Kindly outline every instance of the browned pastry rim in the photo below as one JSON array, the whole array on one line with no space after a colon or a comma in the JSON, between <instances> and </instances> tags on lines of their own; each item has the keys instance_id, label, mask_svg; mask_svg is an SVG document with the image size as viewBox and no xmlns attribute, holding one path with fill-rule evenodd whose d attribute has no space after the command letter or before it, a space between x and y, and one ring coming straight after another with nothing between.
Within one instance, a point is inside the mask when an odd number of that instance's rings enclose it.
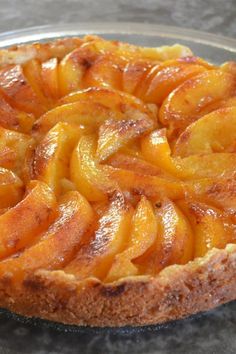
<instances>
[{"instance_id":1,"label":"browned pastry rim","mask_svg":"<svg viewBox=\"0 0 236 354\"><path fill-rule=\"evenodd\" d=\"M185 265L175 265L167 267L155 277L141 276L127 278L111 284L104 284L95 279L91 278L81 282L76 280L74 276L61 271L48 271L40 270L27 276L22 285L17 288L12 286L10 277L0 280L0 306L22 315L38 317L66 324L100 326L120 326L129 325L136 326L160 323L181 318L202 311L206 311L236 298L236 245L229 244L224 250L212 249L206 256L194 260Z\"/></svg>"}]
</instances>

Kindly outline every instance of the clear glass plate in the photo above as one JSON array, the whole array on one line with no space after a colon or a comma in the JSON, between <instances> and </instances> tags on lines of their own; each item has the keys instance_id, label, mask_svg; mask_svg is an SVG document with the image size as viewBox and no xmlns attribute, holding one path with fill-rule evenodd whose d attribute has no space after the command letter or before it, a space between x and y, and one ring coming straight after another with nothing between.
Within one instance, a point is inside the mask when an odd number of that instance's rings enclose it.
<instances>
[{"instance_id":1,"label":"clear glass plate","mask_svg":"<svg viewBox=\"0 0 236 354\"><path fill-rule=\"evenodd\" d=\"M12 354L29 353L39 354L50 353L57 354L61 353L66 354L78 353L89 354L97 353L148 354L181 354L186 353L191 354L212 353L216 354L236 352L235 328L236 324L236 301L202 315L162 326L151 326L135 329L131 328L115 329L93 329L59 325L40 320L29 320L12 314L4 310L0 311L0 353ZM97 34L109 39L115 39L145 46L157 46L178 43L189 46L195 54L215 63L220 63L230 60L236 60L236 40L196 31L174 27L132 23L77 23L79 24L55 25L31 28L0 34L0 48L36 41L45 41L70 36L82 36L86 34Z\"/></svg>"},{"instance_id":2,"label":"clear glass plate","mask_svg":"<svg viewBox=\"0 0 236 354\"><path fill-rule=\"evenodd\" d=\"M0 48L10 46L17 44L38 41L46 41L58 38L73 36L82 36L85 34L97 34L109 39L115 39L145 46L152 46L169 45L179 43L190 47L195 54L216 63L221 63L230 60L236 60L236 40L234 39L198 31L168 26L154 25L134 23L114 23L84 23L61 25L53 25L29 28L0 34Z\"/></svg>"}]
</instances>

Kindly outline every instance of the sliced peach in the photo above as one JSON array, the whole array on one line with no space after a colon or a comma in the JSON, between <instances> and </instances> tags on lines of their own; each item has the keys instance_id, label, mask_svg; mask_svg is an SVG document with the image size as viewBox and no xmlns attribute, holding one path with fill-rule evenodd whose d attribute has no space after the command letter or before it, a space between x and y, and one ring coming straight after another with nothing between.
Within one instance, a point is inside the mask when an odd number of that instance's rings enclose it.
<instances>
[{"instance_id":1,"label":"sliced peach","mask_svg":"<svg viewBox=\"0 0 236 354\"><path fill-rule=\"evenodd\" d=\"M234 178L231 177L227 178L206 178L190 181L184 182L185 195L192 199L196 199L204 203L210 204L218 208L223 208L221 209L226 210L231 213L235 213L236 207L235 209L236 203L236 182Z\"/></svg>"},{"instance_id":2,"label":"sliced peach","mask_svg":"<svg viewBox=\"0 0 236 354\"><path fill-rule=\"evenodd\" d=\"M86 45L86 44L81 46L65 56L61 61L58 68L59 80L60 95L63 96L73 91L83 88L83 77L86 72L90 67L97 57L98 53Z\"/></svg>"},{"instance_id":3,"label":"sliced peach","mask_svg":"<svg viewBox=\"0 0 236 354\"><path fill-rule=\"evenodd\" d=\"M0 86L3 91L10 101L10 104L15 108L19 109L28 113L33 113L37 117L44 113L48 109L44 105L31 86L26 77L21 66L19 65L15 65L10 67L5 68L0 71Z\"/></svg>"},{"instance_id":4,"label":"sliced peach","mask_svg":"<svg viewBox=\"0 0 236 354\"><path fill-rule=\"evenodd\" d=\"M79 192L85 196L89 201L95 201L102 200L107 198L107 194L111 193L116 187L114 182L110 181L106 170L106 166L99 165L95 158L96 146L97 145L95 136L91 135L83 135L80 139L78 144L72 155L70 168L71 174L71 179L75 184Z\"/></svg>"},{"instance_id":5,"label":"sliced peach","mask_svg":"<svg viewBox=\"0 0 236 354\"><path fill-rule=\"evenodd\" d=\"M33 178L40 180L48 184L49 187L54 191L56 195L59 195L61 191L61 179L69 177L69 163L71 154L74 147L79 138L80 134L80 130L73 126L66 123L60 122L53 128L52 128L36 148L34 156L33 165Z\"/></svg>"},{"instance_id":6,"label":"sliced peach","mask_svg":"<svg viewBox=\"0 0 236 354\"><path fill-rule=\"evenodd\" d=\"M184 194L183 183L169 176L158 176L144 175L141 173L125 169L121 169L115 168L110 167L108 171L110 178L116 182L123 191L127 191L137 195L141 195L143 194L149 198L154 198L158 197L165 196L172 199L177 199L182 198Z\"/></svg>"},{"instance_id":7,"label":"sliced peach","mask_svg":"<svg viewBox=\"0 0 236 354\"><path fill-rule=\"evenodd\" d=\"M98 144L96 154L97 158L101 161L106 160L110 156L136 138L139 137L148 132L154 127L154 122L150 119L146 119L142 119L132 120L120 120L122 121L109 120L105 121L105 123L100 126L99 133Z\"/></svg>"},{"instance_id":8,"label":"sliced peach","mask_svg":"<svg viewBox=\"0 0 236 354\"><path fill-rule=\"evenodd\" d=\"M217 110L203 117L189 126L180 136L176 142L173 153L176 156L186 157L195 154L208 154L214 152L236 152L236 107L230 107Z\"/></svg>"},{"instance_id":9,"label":"sliced peach","mask_svg":"<svg viewBox=\"0 0 236 354\"><path fill-rule=\"evenodd\" d=\"M56 216L56 203L55 196L47 185L38 181L32 181L29 186L30 190L23 200L14 207L10 209L4 214L0 216L1 239L0 240L0 258L6 257L14 253L28 245L35 237L43 231L46 230Z\"/></svg>"},{"instance_id":10,"label":"sliced peach","mask_svg":"<svg viewBox=\"0 0 236 354\"><path fill-rule=\"evenodd\" d=\"M58 66L58 62L57 58L52 58L47 61L43 63L42 62L41 70L41 74L43 86L43 91L45 96L54 99L58 99L59 97Z\"/></svg>"},{"instance_id":11,"label":"sliced peach","mask_svg":"<svg viewBox=\"0 0 236 354\"><path fill-rule=\"evenodd\" d=\"M48 110L50 106L50 102L49 97L48 97L44 95L43 86L43 82L41 72L42 72L41 63L36 59L34 59L27 62L27 63L23 65L23 71L26 78L29 83L39 99L43 103Z\"/></svg>"},{"instance_id":12,"label":"sliced peach","mask_svg":"<svg viewBox=\"0 0 236 354\"><path fill-rule=\"evenodd\" d=\"M13 206L20 201L21 198L23 193L23 184L19 177L11 171L8 170L4 168L0 167L0 208L7 208Z\"/></svg>"},{"instance_id":13,"label":"sliced peach","mask_svg":"<svg viewBox=\"0 0 236 354\"><path fill-rule=\"evenodd\" d=\"M128 246L123 252L118 254L115 258L110 270L105 280L105 281L110 282L127 276L134 275L138 274L138 269L132 262L132 260L140 256L146 252L153 244L156 238L158 229L157 224L157 219L154 213L153 207L149 201L143 196L138 204L133 217Z\"/></svg>"},{"instance_id":14,"label":"sliced peach","mask_svg":"<svg viewBox=\"0 0 236 354\"><path fill-rule=\"evenodd\" d=\"M91 207L89 204L78 192L74 191L75 192L69 192L61 198L59 206L59 216L49 228L48 230L41 235L39 240L21 253L17 258L13 257L0 262L0 274L9 273L13 274L15 282L21 280L27 272L31 272L39 268L50 269L57 269L69 262L83 241L84 236L85 236L94 220L94 215Z\"/></svg>"},{"instance_id":15,"label":"sliced peach","mask_svg":"<svg viewBox=\"0 0 236 354\"><path fill-rule=\"evenodd\" d=\"M2 92L0 90L0 125L5 128L13 130L20 131L26 133L30 132L34 121L34 119L33 115L22 112L14 108L7 102L6 98Z\"/></svg>"},{"instance_id":16,"label":"sliced peach","mask_svg":"<svg viewBox=\"0 0 236 354\"><path fill-rule=\"evenodd\" d=\"M146 136L141 140L141 150L144 157L147 160L158 167L174 175L178 176L182 176L181 170L179 167L178 160L171 157L171 152L169 144L166 135L166 129L162 129L153 131Z\"/></svg>"},{"instance_id":17,"label":"sliced peach","mask_svg":"<svg viewBox=\"0 0 236 354\"><path fill-rule=\"evenodd\" d=\"M130 60L133 59L141 58L146 60L161 61L183 57L192 55L191 50L187 47L182 45L176 44L171 46L149 47L144 47L138 46L123 42L117 41L109 41L97 36L86 36L83 40L91 42L86 44L87 46L100 53L109 52L113 53L117 56L125 58Z\"/></svg>"},{"instance_id":18,"label":"sliced peach","mask_svg":"<svg viewBox=\"0 0 236 354\"><path fill-rule=\"evenodd\" d=\"M218 101L235 95L236 87L236 82L234 76L228 73L218 69L219 70L209 70L186 81L172 92L163 103L160 110L160 120L164 125L168 126L168 131L171 137L174 138L178 136L189 124L203 116L205 114L211 112L211 104Z\"/></svg>"},{"instance_id":19,"label":"sliced peach","mask_svg":"<svg viewBox=\"0 0 236 354\"><path fill-rule=\"evenodd\" d=\"M134 95L136 88L141 86L143 81L148 74L150 70L155 64L149 61L137 60L130 60L125 66L123 70L122 85L124 91Z\"/></svg>"},{"instance_id":20,"label":"sliced peach","mask_svg":"<svg viewBox=\"0 0 236 354\"><path fill-rule=\"evenodd\" d=\"M156 274L165 267L172 264L184 264L191 260L193 256L193 249L194 241L191 227L187 219L178 207L174 203L166 199L156 203L157 209L157 214L159 229L154 245L146 253L134 262L141 267L139 268L146 273L151 274Z\"/></svg>"},{"instance_id":21,"label":"sliced peach","mask_svg":"<svg viewBox=\"0 0 236 354\"><path fill-rule=\"evenodd\" d=\"M22 166L24 165L26 155L28 150L33 148L34 143L34 139L27 135L0 127L0 166L4 167L13 171L20 175L21 175Z\"/></svg>"},{"instance_id":22,"label":"sliced peach","mask_svg":"<svg viewBox=\"0 0 236 354\"><path fill-rule=\"evenodd\" d=\"M112 201L108 210L101 218L98 223L98 227L91 242L80 249L75 258L64 270L65 272L74 274L77 278L82 279L89 277L96 277L100 279L104 278L109 270L114 258L117 253L122 252L126 245L130 230L131 220L133 211L131 206L129 206L121 193L118 192L113 195Z\"/></svg>"},{"instance_id":23,"label":"sliced peach","mask_svg":"<svg viewBox=\"0 0 236 354\"><path fill-rule=\"evenodd\" d=\"M126 62L117 57L112 55L107 54L99 57L88 69L84 76L84 87L94 87L98 86L105 87L109 87L120 90L122 89L122 75Z\"/></svg>"},{"instance_id":24,"label":"sliced peach","mask_svg":"<svg viewBox=\"0 0 236 354\"><path fill-rule=\"evenodd\" d=\"M105 107L111 109L113 116L109 116L109 118L115 118L114 115L120 113L121 113L129 115L129 118L134 118L130 115L135 111L140 111L148 115L152 118L156 120L157 117L156 110L153 113L153 105L144 105L143 101L128 93L127 93L109 88L99 87L92 87L87 89L74 92L66 96L59 101L60 104L74 103L79 101L85 105L89 106L90 104L95 103L99 108Z\"/></svg>"},{"instance_id":25,"label":"sliced peach","mask_svg":"<svg viewBox=\"0 0 236 354\"><path fill-rule=\"evenodd\" d=\"M213 248L224 248L226 244L230 242L232 238L232 234L233 230L232 225L230 225L228 219L220 210L208 205L196 202L189 201L191 202L181 202L180 204L184 212L188 217L193 229L195 238L194 243L194 257L203 257L207 252Z\"/></svg>"},{"instance_id":26,"label":"sliced peach","mask_svg":"<svg viewBox=\"0 0 236 354\"><path fill-rule=\"evenodd\" d=\"M207 154L193 155L182 159L178 159L178 164L182 171L182 175L188 178L192 178L196 179L200 178L217 177L215 178L224 177L233 177L236 172L236 153L213 153L211 154Z\"/></svg>"},{"instance_id":27,"label":"sliced peach","mask_svg":"<svg viewBox=\"0 0 236 354\"><path fill-rule=\"evenodd\" d=\"M154 165L149 163L142 159L136 156L129 155L125 153L120 152L115 154L108 159L107 163L111 166L116 168L130 170L138 173L139 174L149 175L154 176L165 176L165 173Z\"/></svg>"},{"instance_id":28,"label":"sliced peach","mask_svg":"<svg viewBox=\"0 0 236 354\"><path fill-rule=\"evenodd\" d=\"M136 88L135 94L146 102L156 103L157 105L161 104L171 91L172 91L186 80L207 70L201 63L200 61L190 62L192 61L186 62L182 61L178 60L170 60L155 66L151 69L147 76L143 81L140 86Z\"/></svg>"}]
</instances>

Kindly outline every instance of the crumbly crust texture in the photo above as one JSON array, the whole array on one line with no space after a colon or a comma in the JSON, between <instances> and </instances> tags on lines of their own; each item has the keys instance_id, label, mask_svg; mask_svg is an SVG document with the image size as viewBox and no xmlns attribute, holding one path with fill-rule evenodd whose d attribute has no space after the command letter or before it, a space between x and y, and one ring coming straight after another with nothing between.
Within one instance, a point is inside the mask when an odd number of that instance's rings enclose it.
<instances>
[{"instance_id":1,"label":"crumbly crust texture","mask_svg":"<svg viewBox=\"0 0 236 354\"><path fill-rule=\"evenodd\" d=\"M176 265L167 267L155 277L130 277L111 284L104 284L95 279L88 279L84 281L77 281L73 276L60 271L52 272L41 270L27 276L23 283L19 287L11 286L11 276L1 280L0 293L0 306L22 315L37 317L66 324L97 326L123 326L128 325L137 326L161 323L182 318L192 314L211 309L236 298L236 245L229 244L224 250L212 249L205 257L196 259L185 265Z\"/></svg>"}]
</instances>

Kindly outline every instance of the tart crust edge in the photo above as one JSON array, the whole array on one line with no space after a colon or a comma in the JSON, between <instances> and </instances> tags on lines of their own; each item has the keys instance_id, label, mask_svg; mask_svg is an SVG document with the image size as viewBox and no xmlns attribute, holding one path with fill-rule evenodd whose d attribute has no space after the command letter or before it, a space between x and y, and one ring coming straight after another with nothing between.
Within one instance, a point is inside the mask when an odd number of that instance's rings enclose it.
<instances>
[{"instance_id":1,"label":"tart crust edge","mask_svg":"<svg viewBox=\"0 0 236 354\"><path fill-rule=\"evenodd\" d=\"M17 286L12 282L10 274L0 281L0 306L8 309L18 314L30 317L36 317L66 324L97 326L101 327L108 326L122 326L129 325L136 326L156 324L178 319L200 312L212 309L222 304L236 299L236 245L228 244L224 250L214 249L208 252L204 257L196 259L184 265L174 265L166 268L154 277L140 276L125 278L110 284L105 284L94 278L90 278L80 282L72 275L60 270L56 271L39 270L34 273L27 275L23 282Z\"/></svg>"}]
</instances>

